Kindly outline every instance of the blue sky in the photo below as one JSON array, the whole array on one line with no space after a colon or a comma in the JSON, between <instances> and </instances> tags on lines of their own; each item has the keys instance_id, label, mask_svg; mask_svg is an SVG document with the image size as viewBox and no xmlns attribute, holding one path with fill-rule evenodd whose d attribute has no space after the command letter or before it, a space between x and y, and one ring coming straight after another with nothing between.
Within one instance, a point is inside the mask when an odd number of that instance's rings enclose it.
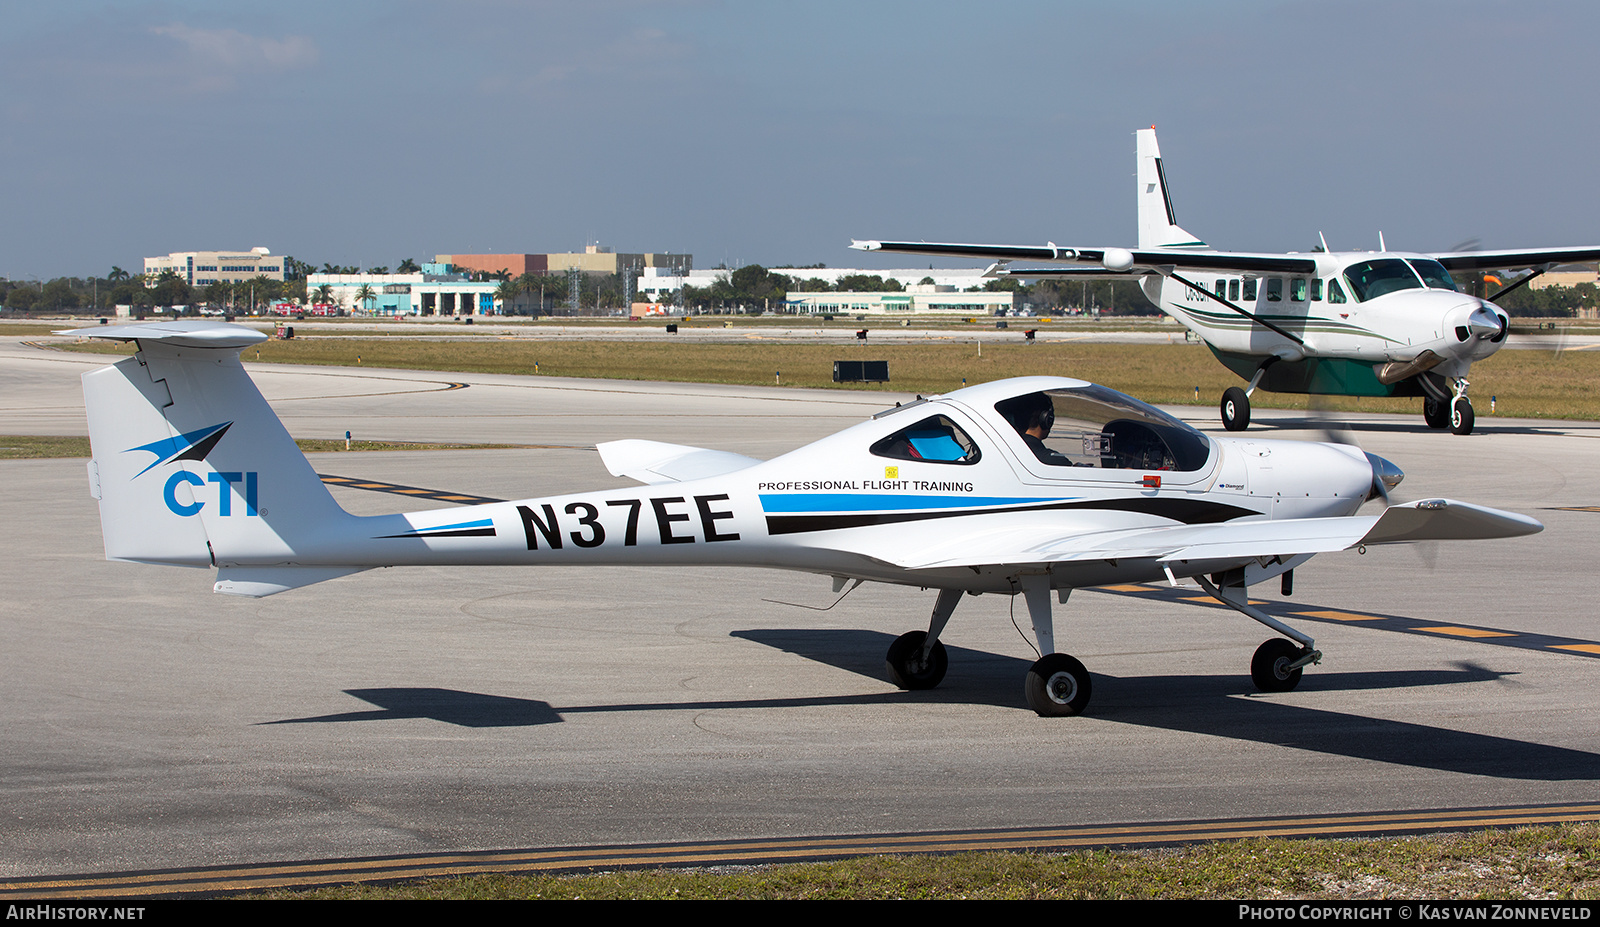
<instances>
[{"instance_id":1,"label":"blue sky","mask_svg":"<svg viewBox=\"0 0 1600 927\"><path fill-rule=\"evenodd\" d=\"M1334 249L1376 247L1379 229L1392 247L1434 251L1476 238L1486 247L1600 244L1594 163L1600 148L1596 63L1600 4L1571 2L1070 2L712 2L708 0L452 0L276 0L272 4L0 0L0 274L25 279L139 269L142 257L178 250L264 246L316 263L387 265L440 253L568 251L595 240L621 251L691 251L698 266L787 263L894 267L908 261L847 251L850 237L1096 245L1134 242L1133 130L1157 125L1180 223L1220 249L1310 250L1321 231Z\"/></svg>"}]
</instances>

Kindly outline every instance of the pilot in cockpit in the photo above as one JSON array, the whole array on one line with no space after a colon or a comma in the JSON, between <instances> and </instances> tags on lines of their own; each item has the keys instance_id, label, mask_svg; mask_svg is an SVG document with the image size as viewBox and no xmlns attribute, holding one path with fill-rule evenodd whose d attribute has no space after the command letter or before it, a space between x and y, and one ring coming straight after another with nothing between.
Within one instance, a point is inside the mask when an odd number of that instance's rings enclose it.
<instances>
[{"instance_id":1,"label":"pilot in cockpit","mask_svg":"<svg viewBox=\"0 0 1600 927\"><path fill-rule=\"evenodd\" d=\"M1046 393L1034 393L1012 399L997 405L997 409L1018 432L1026 446L1044 463L1055 466L1072 466L1073 462L1069 458L1045 445L1043 440L1048 437L1055 420L1053 404Z\"/></svg>"}]
</instances>

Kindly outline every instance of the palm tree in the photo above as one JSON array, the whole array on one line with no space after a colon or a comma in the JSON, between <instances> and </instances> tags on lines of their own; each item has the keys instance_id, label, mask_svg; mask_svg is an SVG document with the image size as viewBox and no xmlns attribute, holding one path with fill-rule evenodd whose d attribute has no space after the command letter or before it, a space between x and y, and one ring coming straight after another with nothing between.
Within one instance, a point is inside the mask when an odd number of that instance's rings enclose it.
<instances>
[{"instance_id":1,"label":"palm tree","mask_svg":"<svg viewBox=\"0 0 1600 927\"><path fill-rule=\"evenodd\" d=\"M355 297L364 311L371 312L371 307L368 301L375 300L377 293L370 284L364 284L355 292Z\"/></svg>"},{"instance_id":2,"label":"palm tree","mask_svg":"<svg viewBox=\"0 0 1600 927\"><path fill-rule=\"evenodd\" d=\"M531 272L525 272L516 279L520 294L530 294L537 290L540 294L540 306L542 310L543 292L539 275L535 275Z\"/></svg>"},{"instance_id":3,"label":"palm tree","mask_svg":"<svg viewBox=\"0 0 1600 927\"><path fill-rule=\"evenodd\" d=\"M522 289L519 283L508 278L501 281L495 292L495 297L501 304L503 314L509 314L516 298Z\"/></svg>"},{"instance_id":4,"label":"palm tree","mask_svg":"<svg viewBox=\"0 0 1600 927\"><path fill-rule=\"evenodd\" d=\"M418 273L421 271L421 267L412 258L406 258L399 264L396 272L401 274Z\"/></svg>"}]
</instances>

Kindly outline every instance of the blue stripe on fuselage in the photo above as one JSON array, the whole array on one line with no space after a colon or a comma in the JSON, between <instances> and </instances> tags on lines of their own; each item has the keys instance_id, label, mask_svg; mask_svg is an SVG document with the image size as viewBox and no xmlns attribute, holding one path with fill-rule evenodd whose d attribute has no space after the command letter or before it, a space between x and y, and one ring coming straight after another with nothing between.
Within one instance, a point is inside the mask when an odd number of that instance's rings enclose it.
<instances>
[{"instance_id":1,"label":"blue stripe on fuselage","mask_svg":"<svg viewBox=\"0 0 1600 927\"><path fill-rule=\"evenodd\" d=\"M765 513L858 512L916 510L1028 505L1071 501L1078 497L995 497L895 494L803 493L799 494L760 494L759 498Z\"/></svg>"}]
</instances>

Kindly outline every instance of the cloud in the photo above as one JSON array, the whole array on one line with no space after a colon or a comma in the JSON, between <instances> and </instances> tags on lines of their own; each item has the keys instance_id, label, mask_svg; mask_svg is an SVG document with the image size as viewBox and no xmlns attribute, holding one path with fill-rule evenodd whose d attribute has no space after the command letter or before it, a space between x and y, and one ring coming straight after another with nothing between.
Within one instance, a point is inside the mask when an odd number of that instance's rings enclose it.
<instances>
[{"instance_id":1,"label":"cloud","mask_svg":"<svg viewBox=\"0 0 1600 927\"><path fill-rule=\"evenodd\" d=\"M576 92L584 94L642 96L661 93L669 87L681 89L693 74L692 62L697 51L693 45L658 28L637 27L615 37L589 36L587 41L573 41L565 34L560 41L553 35L545 37L539 52L526 64L512 63L478 82L479 90L487 94L510 93L548 101Z\"/></svg>"},{"instance_id":2,"label":"cloud","mask_svg":"<svg viewBox=\"0 0 1600 927\"><path fill-rule=\"evenodd\" d=\"M149 28L150 33L171 39L185 46L196 61L231 72L252 72L294 70L309 67L317 63L320 57L320 49L310 37L299 35L276 38L249 35L234 29L206 29L176 23Z\"/></svg>"}]
</instances>

